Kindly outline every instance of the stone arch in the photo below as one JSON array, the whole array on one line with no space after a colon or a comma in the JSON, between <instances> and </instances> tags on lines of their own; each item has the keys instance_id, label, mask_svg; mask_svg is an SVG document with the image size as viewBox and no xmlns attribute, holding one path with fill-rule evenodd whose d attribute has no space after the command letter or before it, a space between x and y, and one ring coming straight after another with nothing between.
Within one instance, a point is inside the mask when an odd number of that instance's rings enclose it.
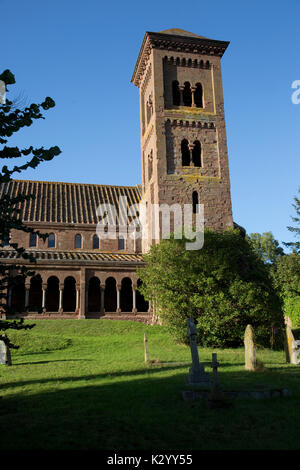
<instances>
[{"instance_id":1,"label":"stone arch","mask_svg":"<svg viewBox=\"0 0 300 470\"><path fill-rule=\"evenodd\" d=\"M75 312L76 308L76 281L74 277L72 276L67 276L64 281L63 300L63 311L66 312Z\"/></svg>"},{"instance_id":2,"label":"stone arch","mask_svg":"<svg viewBox=\"0 0 300 470\"><path fill-rule=\"evenodd\" d=\"M29 310L32 311L40 311L42 307L42 279L41 277L38 273L36 276L32 277L30 281L29 298Z\"/></svg>"},{"instance_id":3,"label":"stone arch","mask_svg":"<svg viewBox=\"0 0 300 470\"><path fill-rule=\"evenodd\" d=\"M194 96L194 100L196 107L201 108L203 108L203 88L201 84L202 83L196 83L195 88Z\"/></svg>"},{"instance_id":4,"label":"stone arch","mask_svg":"<svg viewBox=\"0 0 300 470\"><path fill-rule=\"evenodd\" d=\"M14 278L13 283L11 290L11 309L13 313L20 313L24 312L25 306L25 284L24 277L20 275L19 275Z\"/></svg>"},{"instance_id":5,"label":"stone arch","mask_svg":"<svg viewBox=\"0 0 300 470\"><path fill-rule=\"evenodd\" d=\"M88 288L88 312L94 313L99 312L100 312L101 294L100 287L100 281L98 277L94 276L89 279Z\"/></svg>"},{"instance_id":6,"label":"stone arch","mask_svg":"<svg viewBox=\"0 0 300 470\"><path fill-rule=\"evenodd\" d=\"M187 139L183 139L181 143L181 150L182 162L182 166L189 166L190 164L190 155L189 144Z\"/></svg>"},{"instance_id":7,"label":"stone arch","mask_svg":"<svg viewBox=\"0 0 300 470\"><path fill-rule=\"evenodd\" d=\"M144 297L141 293L140 293L138 289L136 291L136 307L138 312L148 312L149 306L148 300L147 302ZM141 286L142 282L139 278L137 281L137 287L139 287Z\"/></svg>"},{"instance_id":8,"label":"stone arch","mask_svg":"<svg viewBox=\"0 0 300 470\"><path fill-rule=\"evenodd\" d=\"M57 312L59 308L59 281L58 277L54 276L50 276L47 281L46 302L46 310L52 312Z\"/></svg>"},{"instance_id":9,"label":"stone arch","mask_svg":"<svg viewBox=\"0 0 300 470\"><path fill-rule=\"evenodd\" d=\"M184 106L189 106L189 108L192 104L192 94L190 82L186 81L184 84L183 95L183 102Z\"/></svg>"},{"instance_id":10,"label":"stone arch","mask_svg":"<svg viewBox=\"0 0 300 470\"><path fill-rule=\"evenodd\" d=\"M133 306L132 281L130 277L124 277L122 280L121 284L120 297L120 307L122 312L132 312Z\"/></svg>"},{"instance_id":11,"label":"stone arch","mask_svg":"<svg viewBox=\"0 0 300 470\"><path fill-rule=\"evenodd\" d=\"M193 144L192 156L192 160L195 167L200 167L202 166L201 157L201 145L199 141L197 139Z\"/></svg>"},{"instance_id":12,"label":"stone arch","mask_svg":"<svg viewBox=\"0 0 300 470\"><path fill-rule=\"evenodd\" d=\"M117 306L117 286L116 279L110 276L106 278L105 283L105 287L104 304L105 312L116 312Z\"/></svg>"},{"instance_id":13,"label":"stone arch","mask_svg":"<svg viewBox=\"0 0 300 470\"><path fill-rule=\"evenodd\" d=\"M176 80L175 79L172 83L172 91L173 105L175 106L179 106L180 104L180 97L179 82Z\"/></svg>"}]
</instances>

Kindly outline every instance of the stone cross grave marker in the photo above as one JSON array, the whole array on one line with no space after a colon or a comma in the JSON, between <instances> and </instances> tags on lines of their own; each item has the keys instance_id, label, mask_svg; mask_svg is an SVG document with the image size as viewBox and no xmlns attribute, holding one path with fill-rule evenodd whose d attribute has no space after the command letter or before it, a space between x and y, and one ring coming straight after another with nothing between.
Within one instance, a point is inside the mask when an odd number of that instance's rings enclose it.
<instances>
[{"instance_id":1,"label":"stone cross grave marker","mask_svg":"<svg viewBox=\"0 0 300 470\"><path fill-rule=\"evenodd\" d=\"M289 362L293 364L298 364L300 363L300 359L298 359L298 355L300 354L300 340L295 340L292 330L288 324L286 327L286 354L287 362Z\"/></svg>"},{"instance_id":2,"label":"stone cross grave marker","mask_svg":"<svg viewBox=\"0 0 300 470\"><path fill-rule=\"evenodd\" d=\"M245 330L244 340L245 352L245 369L248 370L255 370L257 365L256 362L255 338L253 327L251 325L247 325L246 329Z\"/></svg>"},{"instance_id":3,"label":"stone cross grave marker","mask_svg":"<svg viewBox=\"0 0 300 470\"><path fill-rule=\"evenodd\" d=\"M188 318L187 322L188 328L188 333L190 341L190 345L192 360L192 366L189 371L189 374L187 380L189 384L191 384L203 387L210 387L211 385L209 374L204 371L204 365L199 362L199 358L197 344L197 334L196 327L194 323L192 318Z\"/></svg>"},{"instance_id":4,"label":"stone cross grave marker","mask_svg":"<svg viewBox=\"0 0 300 470\"><path fill-rule=\"evenodd\" d=\"M11 357L9 348L5 343L4 341L0 340L0 364L11 366Z\"/></svg>"}]
</instances>

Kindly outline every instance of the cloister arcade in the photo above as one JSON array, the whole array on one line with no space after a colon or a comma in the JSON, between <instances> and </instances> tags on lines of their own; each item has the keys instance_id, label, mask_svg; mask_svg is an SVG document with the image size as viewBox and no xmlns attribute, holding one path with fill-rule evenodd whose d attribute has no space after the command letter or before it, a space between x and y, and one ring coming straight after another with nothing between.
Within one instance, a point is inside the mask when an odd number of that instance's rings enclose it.
<instances>
[{"instance_id":1,"label":"cloister arcade","mask_svg":"<svg viewBox=\"0 0 300 470\"><path fill-rule=\"evenodd\" d=\"M109 313L148 313L149 305L137 288L142 282L132 273L105 273L101 275L91 272L86 275L85 281L81 280L80 273L56 273L42 273L26 279L26 283L20 275L16 277L8 295L8 304L12 314L33 313L65 313L77 315L83 317L102 315Z\"/></svg>"}]
</instances>

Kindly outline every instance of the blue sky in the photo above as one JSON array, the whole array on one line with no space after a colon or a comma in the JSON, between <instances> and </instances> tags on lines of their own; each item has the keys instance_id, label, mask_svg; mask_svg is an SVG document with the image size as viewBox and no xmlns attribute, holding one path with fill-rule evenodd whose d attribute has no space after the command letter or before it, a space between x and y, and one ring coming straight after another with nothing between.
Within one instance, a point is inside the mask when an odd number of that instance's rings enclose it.
<instances>
[{"instance_id":1,"label":"blue sky","mask_svg":"<svg viewBox=\"0 0 300 470\"><path fill-rule=\"evenodd\" d=\"M234 221L246 228L248 233L271 231L280 242L295 239L285 227L291 224L292 202L300 184L299 142L300 126L300 105L291 104L292 82L300 79L300 65L299 56L300 30L299 25L300 1L254 0L250 1L216 0L212 2L170 0L145 2L116 0L112 2L67 0L13 0L0 0L1 30L2 43L0 60L2 70L9 68L15 75L17 84L11 88L10 97L21 97L22 103L40 102L48 95L56 101L56 107L46 113L46 118L19 132L10 144L25 146L30 145L47 147L57 145L62 149L61 155L33 170L22 173L15 177L25 179L124 185L135 185L141 181L138 89L130 81L136 60L145 31L159 31L172 28L180 28L211 38L231 41L222 61L222 68Z\"/></svg>"}]
</instances>

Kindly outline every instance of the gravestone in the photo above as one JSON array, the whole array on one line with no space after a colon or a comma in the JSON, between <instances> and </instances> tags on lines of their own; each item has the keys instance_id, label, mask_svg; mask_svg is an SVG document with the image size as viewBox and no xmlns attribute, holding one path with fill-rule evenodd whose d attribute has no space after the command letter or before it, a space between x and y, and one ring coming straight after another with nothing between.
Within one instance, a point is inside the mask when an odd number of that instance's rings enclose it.
<instances>
[{"instance_id":1,"label":"gravestone","mask_svg":"<svg viewBox=\"0 0 300 470\"><path fill-rule=\"evenodd\" d=\"M12 364L11 361L11 357L9 348L5 343L4 341L0 340L0 364L6 365L10 366Z\"/></svg>"},{"instance_id":2,"label":"gravestone","mask_svg":"<svg viewBox=\"0 0 300 470\"><path fill-rule=\"evenodd\" d=\"M188 329L188 333L190 341L190 345L192 360L192 366L189 371L189 374L187 378L188 383L193 385L197 385L197 386L209 388L211 385L209 374L204 371L204 365L199 362L199 358L197 344L197 334L196 327L192 319L190 317L187 321Z\"/></svg>"},{"instance_id":3,"label":"gravestone","mask_svg":"<svg viewBox=\"0 0 300 470\"><path fill-rule=\"evenodd\" d=\"M255 338L253 327L251 325L247 325L246 329L245 330L244 340L245 352L245 369L248 370L255 370L257 365L256 362Z\"/></svg>"},{"instance_id":4,"label":"gravestone","mask_svg":"<svg viewBox=\"0 0 300 470\"><path fill-rule=\"evenodd\" d=\"M298 359L298 355L300 354L300 340L295 340L292 330L288 324L286 327L285 338L286 360L288 362L292 364L298 364L300 363L300 359Z\"/></svg>"},{"instance_id":5,"label":"gravestone","mask_svg":"<svg viewBox=\"0 0 300 470\"><path fill-rule=\"evenodd\" d=\"M147 363L149 361L149 357L148 342L147 334L145 332L144 334L144 341L145 357L145 362Z\"/></svg>"}]
</instances>

